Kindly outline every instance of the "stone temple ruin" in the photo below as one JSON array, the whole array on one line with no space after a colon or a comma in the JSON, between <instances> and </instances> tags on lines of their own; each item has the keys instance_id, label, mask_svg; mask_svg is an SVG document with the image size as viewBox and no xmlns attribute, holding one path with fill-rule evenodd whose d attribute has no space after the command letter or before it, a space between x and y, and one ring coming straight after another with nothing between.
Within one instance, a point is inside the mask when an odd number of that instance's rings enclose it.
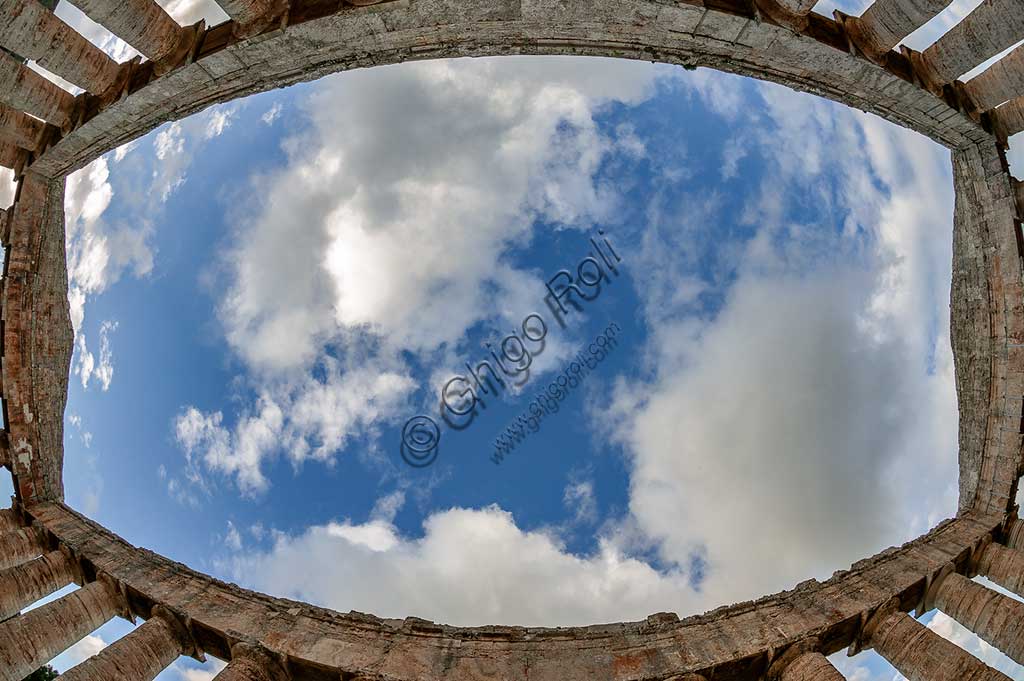
<instances>
[{"instance_id":1,"label":"stone temple ruin","mask_svg":"<svg viewBox=\"0 0 1024 681\"><path fill-rule=\"evenodd\" d=\"M215 26L180 26L152 0L75 0L76 7L146 56L118 64L52 14L52 2L0 0L0 165L14 169L19 184L14 205L0 216L4 261L0 339L4 428L0 458L13 477L16 494L12 507L0 512L0 681L18 681L115 616L146 619L140 627L60 678L95 681L152 679L179 656L215 656L229 663L217 680L559 681L842 680L824 655L873 648L912 681L988 681L1007 678L912 618L937 607L1019 663L1024 663L1024 605L970 580L975 574L1024 595L1024 527L1014 502L1021 473L1024 428L1024 186L1010 176L1004 154L1008 137L1024 129L1024 46L965 83L956 79L1024 38L1024 0L987 0L922 53L896 45L944 8L951 0L877 0L860 17L815 15L808 0L217 0L232 20ZM388 620L358 613L345 614L240 589L129 544L62 503L62 433L72 342L67 295L63 201L66 175L158 126L218 103L348 69L420 59L507 54L604 55L719 69L780 83L855 107L926 135L951 150L956 196L953 236L952 335L959 400L959 512L919 539L861 561L825 582L810 580L792 590L685 619L663 612L642 621L574 628L450 627L415 618ZM86 91L74 97L25 66L27 58ZM82 588L22 615L19 609L73 582Z\"/></svg>"}]
</instances>

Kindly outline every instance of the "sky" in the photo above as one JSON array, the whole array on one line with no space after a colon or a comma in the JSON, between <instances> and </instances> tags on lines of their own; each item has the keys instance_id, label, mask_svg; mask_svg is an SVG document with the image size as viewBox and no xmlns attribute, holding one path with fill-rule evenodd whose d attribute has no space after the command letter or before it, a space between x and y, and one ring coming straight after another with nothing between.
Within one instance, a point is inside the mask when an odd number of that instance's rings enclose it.
<instances>
[{"instance_id":1,"label":"sky","mask_svg":"<svg viewBox=\"0 0 1024 681\"><path fill-rule=\"evenodd\" d=\"M817 97L711 70L602 59L507 57L412 63L352 72L214 107L101 157L68 179L66 205L69 295L76 337L65 427L66 501L131 542L242 586L335 608L464 624L574 625L637 619L665 610L684 616L788 588L920 535L956 511L956 399L948 328L953 194L949 152L917 134ZM926 624L1019 680L1024 671L941 613L929 613ZM53 661L64 670L132 630L116 620ZM853 681L901 678L876 654L832 658ZM62 1L58 14L120 60L134 52ZM978 3L960 2L906 41L920 50ZM180 22L222 19L214 4L192 1L162 2ZM206 681L221 665L180 660L159 678ZM503 385L474 383L469 369L504 357ZM439 438L425 460L402 446L403 432ZM520 438L500 455L496 438Z\"/></svg>"}]
</instances>

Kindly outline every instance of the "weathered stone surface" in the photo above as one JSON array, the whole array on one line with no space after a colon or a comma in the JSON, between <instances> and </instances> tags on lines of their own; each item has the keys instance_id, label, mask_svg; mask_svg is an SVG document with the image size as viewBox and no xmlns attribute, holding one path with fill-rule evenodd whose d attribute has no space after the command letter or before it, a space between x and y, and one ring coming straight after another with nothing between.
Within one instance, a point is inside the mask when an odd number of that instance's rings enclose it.
<instances>
[{"instance_id":1,"label":"weathered stone surface","mask_svg":"<svg viewBox=\"0 0 1024 681\"><path fill-rule=\"evenodd\" d=\"M70 560L61 551L52 551L26 563L0 572L0 622L16 614L23 608L55 592L71 583L75 580L76 572Z\"/></svg>"},{"instance_id":2,"label":"weathered stone surface","mask_svg":"<svg viewBox=\"0 0 1024 681\"><path fill-rule=\"evenodd\" d=\"M809 652L798 657L786 666L778 677L778 681L846 681L841 673L821 653Z\"/></svg>"},{"instance_id":3,"label":"weathered stone surface","mask_svg":"<svg viewBox=\"0 0 1024 681\"><path fill-rule=\"evenodd\" d=\"M104 53L58 18L38 0L0 0L0 44L22 57L34 60L47 70L82 88L98 94L102 92L115 81L118 70L117 64Z\"/></svg>"},{"instance_id":4,"label":"weathered stone surface","mask_svg":"<svg viewBox=\"0 0 1024 681\"><path fill-rule=\"evenodd\" d=\"M27 514L60 541L63 550L113 582L93 582L71 596L0 624L0 681L15 681L126 607L146 617L166 606L189 621L189 643L230 661L219 681L276 681L288 677L279 660L297 677L368 680L703 681L702 677L751 681L776 670L787 681L838 678L824 656L865 638L860 624L882 607L909 610L925 596L923 587L982 552L978 568L996 582L1018 591L1024 578L1024 554L989 542L994 538L1016 544L1024 532L1002 526L1012 508L1022 459L1024 404L1024 241L1017 226L1019 185L1012 184L996 139L969 114L917 86L910 60L892 52L876 64L849 50L842 25L816 15L790 20L808 9L811 0L699 2L695 0L397 0L359 9L340 2L293 0L285 16L271 0L222 0L237 21L205 33L180 28L152 0L83 0L78 6L159 63L141 66L120 100L73 99L9 58L0 61L0 99L19 110L0 109L0 135L8 145L50 139L24 176L16 204L6 216L11 263L2 294L4 324L2 386L9 411L7 439L18 499ZM386 620L358 613L345 614L239 589L130 545L62 504L62 431L72 339L68 309L62 202L64 174L166 122L239 97L345 70L416 59L524 53L601 55L705 66L777 82L858 108L928 135L951 149L956 193L951 329L960 411L960 514L919 539L860 562L824 583L809 580L793 590L681 620L654 616L645 621L571 628L451 627L416 619ZM1005 679L901 613L881 618L869 640L913 681ZM71 678L151 678L186 648L184 638L157 615L120 643L71 673ZM964 37L1004 15L1011 0L990 0L921 59L932 76L956 69L1018 32L1016 16L975 44ZM850 25L853 40L879 48L938 9L944 0L882 0ZM952 577L939 598L987 636L1011 648L1017 644L1009 610ZM0 575L0 610L69 578L72 565L50 552ZM997 106L990 116L998 136L1024 127L1024 99ZM62 138L28 122L18 110L37 113L68 131ZM14 35L12 42L34 49L55 29L42 18L37 36ZM994 76L973 85L981 101L1009 87ZM20 8L17 22L39 10L21 0L0 0L2 6ZM5 546L0 537L0 555L25 555L25 542ZM0 513L0 523L26 535L19 517ZM87 62L61 66L69 71L98 67Z\"/></svg>"},{"instance_id":5,"label":"weathered stone surface","mask_svg":"<svg viewBox=\"0 0 1024 681\"><path fill-rule=\"evenodd\" d=\"M937 608L1019 663L1024 662L1024 604L974 582L960 574L952 573L943 578L936 589L934 604Z\"/></svg>"},{"instance_id":6,"label":"weathered stone surface","mask_svg":"<svg viewBox=\"0 0 1024 681\"><path fill-rule=\"evenodd\" d=\"M0 140L6 141L24 149L35 150L43 134L44 126L42 122L4 104L0 103Z\"/></svg>"},{"instance_id":7,"label":"weathered stone surface","mask_svg":"<svg viewBox=\"0 0 1024 681\"><path fill-rule=\"evenodd\" d=\"M25 175L10 221L10 258L1 295L4 317L2 384L7 405L8 431L18 494L25 501L40 499L62 499L63 426L73 338L67 292L63 199L64 179L51 181L30 172Z\"/></svg>"},{"instance_id":8,"label":"weathered stone surface","mask_svg":"<svg viewBox=\"0 0 1024 681\"><path fill-rule=\"evenodd\" d=\"M922 53L922 58L933 79L941 84L950 82L1024 38L1024 14L1019 0L987 0L979 5L959 23L938 39Z\"/></svg>"},{"instance_id":9,"label":"weathered stone surface","mask_svg":"<svg viewBox=\"0 0 1024 681\"><path fill-rule=\"evenodd\" d=\"M136 549L104 529L60 504L35 504L28 512L77 554L85 556L102 572L131 587L143 603L162 603L187 617L206 637L200 642L209 653L227 658L237 641L258 641L276 655L285 655L296 670L336 668L348 674L378 675L391 679L445 678L451 681L476 681L480 675L509 680L524 678L526 668L531 679L622 681L668 677L713 669L725 676L747 668L768 650L781 650L812 635L828 643L822 652L833 652L851 643L860 616L895 597L912 604L924 578L967 554L1000 526L1002 514L966 515L941 525L926 537L863 562L823 583L808 581L795 590L676 621L641 622L558 629L511 627L456 628L415 620L395 621L353 613L348 615L251 592L198 573L146 551Z\"/></svg>"},{"instance_id":10,"label":"weathered stone surface","mask_svg":"<svg viewBox=\"0 0 1024 681\"><path fill-rule=\"evenodd\" d=\"M42 554L46 548L45 533L38 527L32 527L8 531L0 535L0 569L10 568L26 562Z\"/></svg>"},{"instance_id":11,"label":"weathered stone surface","mask_svg":"<svg viewBox=\"0 0 1024 681\"><path fill-rule=\"evenodd\" d=\"M987 547L982 555L978 565L978 574L986 577L994 583L1018 595L1024 595L1024 552L993 543Z\"/></svg>"},{"instance_id":12,"label":"weathered stone surface","mask_svg":"<svg viewBox=\"0 0 1024 681\"><path fill-rule=\"evenodd\" d=\"M891 615L881 622L871 638L871 643L876 651L910 681L1010 681L1009 677L989 667L973 656L930 630L902 611Z\"/></svg>"},{"instance_id":13,"label":"weathered stone surface","mask_svg":"<svg viewBox=\"0 0 1024 681\"><path fill-rule=\"evenodd\" d=\"M950 4L951 0L875 0L862 14L860 18L851 18L849 23L851 34L862 49L875 56L885 53L897 46L901 41L938 14Z\"/></svg>"},{"instance_id":14,"label":"weathered stone surface","mask_svg":"<svg viewBox=\"0 0 1024 681\"><path fill-rule=\"evenodd\" d=\"M1006 538L1004 545L1008 548L1019 550L1024 550L1024 521L1015 518L1009 525L1006 532ZM1017 189L1022 205L1024 205L1024 184L1017 182Z\"/></svg>"},{"instance_id":15,"label":"weathered stone surface","mask_svg":"<svg viewBox=\"0 0 1024 681\"><path fill-rule=\"evenodd\" d=\"M119 597L111 587L102 582L92 582L68 595L34 609L0 624L0 681L19 681L98 628L118 614L120 607Z\"/></svg>"},{"instance_id":16,"label":"weathered stone surface","mask_svg":"<svg viewBox=\"0 0 1024 681\"><path fill-rule=\"evenodd\" d=\"M64 681L108 681L112 679L119 681L151 681L187 649L189 645L179 630L179 625L160 616L155 616L99 653L62 674L59 678Z\"/></svg>"},{"instance_id":17,"label":"weathered stone surface","mask_svg":"<svg viewBox=\"0 0 1024 681\"><path fill-rule=\"evenodd\" d=\"M998 131L1001 136L1005 139L1024 130L1024 94L998 107L993 111L994 126Z\"/></svg>"},{"instance_id":18,"label":"weathered stone surface","mask_svg":"<svg viewBox=\"0 0 1024 681\"><path fill-rule=\"evenodd\" d=\"M102 25L115 35L119 37L151 60L159 61L179 49L186 32L153 0L75 0L75 5L94 21Z\"/></svg>"},{"instance_id":19,"label":"weathered stone surface","mask_svg":"<svg viewBox=\"0 0 1024 681\"><path fill-rule=\"evenodd\" d=\"M1024 44L1012 51L980 74L976 76L966 83L965 89L968 94L982 110L986 110L994 108L1001 104L1024 94Z\"/></svg>"},{"instance_id":20,"label":"weathered stone surface","mask_svg":"<svg viewBox=\"0 0 1024 681\"><path fill-rule=\"evenodd\" d=\"M19 111L27 112L62 128L69 127L74 101L72 95L17 61L7 53L0 51L0 102Z\"/></svg>"},{"instance_id":21,"label":"weathered stone surface","mask_svg":"<svg viewBox=\"0 0 1024 681\"><path fill-rule=\"evenodd\" d=\"M350 69L422 59L500 54L575 54L612 56L710 67L781 83L835 100L921 132L952 148L974 143L969 134L986 136L978 124L931 94L875 64L809 36L714 9L650 0L611 3L580 0L479 0L469 3L416 0L408 2L389 2L366 8L352 8L294 23L253 40L231 41L223 48L201 53L195 61L155 80L121 101L115 102L76 129L34 163L36 171L53 177L81 167L93 158L147 132L162 123L193 114L213 104Z\"/></svg>"},{"instance_id":22,"label":"weathered stone surface","mask_svg":"<svg viewBox=\"0 0 1024 681\"><path fill-rule=\"evenodd\" d=\"M277 661L264 651L255 647L240 642L231 649L231 662L215 677L215 681L290 681L290 677Z\"/></svg>"}]
</instances>

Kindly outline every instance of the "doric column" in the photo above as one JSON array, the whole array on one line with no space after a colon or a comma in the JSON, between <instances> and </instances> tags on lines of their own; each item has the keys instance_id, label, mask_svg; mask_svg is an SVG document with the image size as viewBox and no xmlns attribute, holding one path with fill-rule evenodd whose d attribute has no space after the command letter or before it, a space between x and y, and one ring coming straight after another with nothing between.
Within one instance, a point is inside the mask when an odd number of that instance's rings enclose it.
<instances>
[{"instance_id":1,"label":"doric column","mask_svg":"<svg viewBox=\"0 0 1024 681\"><path fill-rule=\"evenodd\" d=\"M1020 46L984 71L967 82L965 88L970 97L981 110L989 110L1019 95L1024 95L1024 46Z\"/></svg>"},{"instance_id":2,"label":"doric column","mask_svg":"<svg viewBox=\"0 0 1024 681\"><path fill-rule=\"evenodd\" d=\"M60 551L53 551L19 566L0 571L0 622L18 613L21 609L55 592L71 583L75 580L75 567L65 554Z\"/></svg>"},{"instance_id":3,"label":"doric column","mask_svg":"<svg viewBox=\"0 0 1024 681\"><path fill-rule=\"evenodd\" d=\"M63 681L107 681L113 679L120 681L151 681L175 660L192 647L182 626L174 618L157 615L152 617L133 631L90 658L61 675L59 679Z\"/></svg>"},{"instance_id":4,"label":"doric column","mask_svg":"<svg viewBox=\"0 0 1024 681\"><path fill-rule=\"evenodd\" d=\"M1010 681L1009 677L989 667L959 647L930 630L903 612L895 612L881 619L870 636L869 642L879 654L910 681Z\"/></svg>"},{"instance_id":5,"label":"doric column","mask_svg":"<svg viewBox=\"0 0 1024 681\"><path fill-rule=\"evenodd\" d=\"M1021 95L1006 103L1001 105L993 111L994 125L998 133L1007 138L1017 133L1024 131L1024 95Z\"/></svg>"},{"instance_id":6,"label":"doric column","mask_svg":"<svg viewBox=\"0 0 1024 681\"><path fill-rule=\"evenodd\" d=\"M26 151L4 140L0 140L0 167L15 169L19 168L19 163L23 163L26 156Z\"/></svg>"},{"instance_id":7,"label":"doric column","mask_svg":"<svg viewBox=\"0 0 1024 681\"><path fill-rule=\"evenodd\" d=\"M779 667L773 666L769 673L767 678L773 681L846 681L841 673L829 662L825 656L818 652L811 651L803 653L791 660L783 660L783 664Z\"/></svg>"},{"instance_id":8,"label":"doric column","mask_svg":"<svg viewBox=\"0 0 1024 681\"><path fill-rule=\"evenodd\" d=\"M88 584L68 595L39 607L0 624L0 681L19 681L104 624L121 611L121 601L114 588L104 581L95 581Z\"/></svg>"},{"instance_id":9,"label":"doric column","mask_svg":"<svg viewBox=\"0 0 1024 681\"><path fill-rule=\"evenodd\" d=\"M958 573L951 573L943 578L934 588L934 606L1019 663L1024 662L1024 604L974 582Z\"/></svg>"},{"instance_id":10,"label":"doric column","mask_svg":"<svg viewBox=\"0 0 1024 681\"><path fill-rule=\"evenodd\" d=\"M1008 548L1019 550L1024 550L1024 520L1016 519L1008 526L1006 533L1006 540L1002 543ZM1024 185L1019 180L1015 180L1015 189L1018 200L1024 202Z\"/></svg>"},{"instance_id":11,"label":"doric column","mask_svg":"<svg viewBox=\"0 0 1024 681\"><path fill-rule=\"evenodd\" d=\"M250 35L268 26L271 21L281 17L286 7L286 0L216 0L218 5L236 22L237 27L235 33L239 35Z\"/></svg>"},{"instance_id":12,"label":"doric column","mask_svg":"<svg viewBox=\"0 0 1024 681\"><path fill-rule=\"evenodd\" d=\"M74 97L69 93L17 61L5 52L0 51L0 102L20 111L24 111L65 129L69 126L71 113L74 105Z\"/></svg>"},{"instance_id":13,"label":"doric column","mask_svg":"<svg viewBox=\"0 0 1024 681\"><path fill-rule=\"evenodd\" d=\"M289 681L290 677L277 661L262 649L243 643L237 643L231 650L232 658L228 665L215 677L214 681Z\"/></svg>"},{"instance_id":14,"label":"doric column","mask_svg":"<svg viewBox=\"0 0 1024 681\"><path fill-rule=\"evenodd\" d=\"M95 94L101 93L116 80L118 66L111 58L58 18L38 0L0 0L0 44L22 57L34 60L47 70Z\"/></svg>"},{"instance_id":15,"label":"doric column","mask_svg":"<svg viewBox=\"0 0 1024 681\"><path fill-rule=\"evenodd\" d=\"M10 107L0 102L0 139L29 150L35 150L44 130L44 124L40 121Z\"/></svg>"},{"instance_id":16,"label":"doric column","mask_svg":"<svg viewBox=\"0 0 1024 681\"><path fill-rule=\"evenodd\" d=\"M931 78L939 84L949 83L988 59L1008 48L1024 37L1024 13L1021 9L1020 0L985 0L966 17L922 53L922 58Z\"/></svg>"},{"instance_id":17,"label":"doric column","mask_svg":"<svg viewBox=\"0 0 1024 681\"><path fill-rule=\"evenodd\" d=\"M46 537L45 533L40 527L30 527L0 534L0 569L6 569L26 562L40 555L45 551Z\"/></svg>"},{"instance_id":18,"label":"doric column","mask_svg":"<svg viewBox=\"0 0 1024 681\"><path fill-rule=\"evenodd\" d=\"M74 4L85 14L136 49L151 60L158 61L180 50L188 40L187 32L164 11L162 7L152 0L75 0Z\"/></svg>"},{"instance_id":19,"label":"doric column","mask_svg":"<svg viewBox=\"0 0 1024 681\"><path fill-rule=\"evenodd\" d=\"M847 27L858 46L873 58L882 55L896 47L900 42L943 10L950 4L951 0L877 0L862 13L859 18L850 18L847 23Z\"/></svg>"},{"instance_id":20,"label":"doric column","mask_svg":"<svg viewBox=\"0 0 1024 681\"><path fill-rule=\"evenodd\" d=\"M16 530L21 529L22 525L20 519L13 509L8 508L0 510L0 533L3 533Z\"/></svg>"},{"instance_id":21,"label":"doric column","mask_svg":"<svg viewBox=\"0 0 1024 681\"><path fill-rule=\"evenodd\" d=\"M1024 182L1013 178L1012 182L1016 200L1018 213L1018 218L1024 219ZM1024 525L1018 519L1016 529L1019 536L1016 537L1010 536L1007 542L1008 547L1020 549L1024 542Z\"/></svg>"},{"instance_id":22,"label":"doric column","mask_svg":"<svg viewBox=\"0 0 1024 681\"><path fill-rule=\"evenodd\" d=\"M1019 595L1024 594L1024 552L1011 549L999 544L992 543L985 548L979 560L977 569L979 574L986 577L993 582L1006 589Z\"/></svg>"}]
</instances>

